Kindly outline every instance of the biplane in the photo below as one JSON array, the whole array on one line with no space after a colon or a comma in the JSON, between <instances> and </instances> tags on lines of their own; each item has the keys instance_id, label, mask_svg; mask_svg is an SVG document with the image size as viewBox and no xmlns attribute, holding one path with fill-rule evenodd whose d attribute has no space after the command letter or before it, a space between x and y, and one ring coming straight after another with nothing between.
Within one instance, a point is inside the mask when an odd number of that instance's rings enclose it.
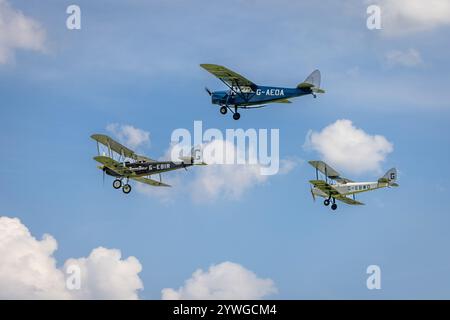
<instances>
[{"instance_id":1,"label":"biplane","mask_svg":"<svg viewBox=\"0 0 450 320\"><path fill-rule=\"evenodd\" d=\"M397 176L397 172L395 168L388 170L385 175L380 178L375 182L355 182L349 179L340 176L338 172L324 162L322 161L308 161L316 170L316 179L308 181L312 184L311 191L313 199L317 196L325 198L324 205L327 206L332 202L331 209L336 211L337 207L336 200L343 202L350 205L363 205L363 203L356 200L355 195L363 192L372 191L376 189L388 187L396 187L400 186L396 182ZM323 175L324 179L320 179L319 172Z\"/></svg>"},{"instance_id":2,"label":"biplane","mask_svg":"<svg viewBox=\"0 0 450 320\"><path fill-rule=\"evenodd\" d=\"M200 160L201 156L200 151L193 148L189 157L181 157L179 162L153 160L153 159L138 154L109 137L102 134L94 134L90 137L97 142L97 147L98 155L92 158L101 164L97 167L103 171L103 176L108 175L114 177L113 186L116 189L121 189L126 194L130 193L132 188L129 182L130 179L145 184L158 187L169 187L171 186L162 182L161 173L179 169L185 169L190 166L195 165L205 165ZM100 151L100 144L107 148L101 155ZM159 175L159 181L152 179L151 175Z\"/></svg>"},{"instance_id":3,"label":"biplane","mask_svg":"<svg viewBox=\"0 0 450 320\"><path fill-rule=\"evenodd\" d=\"M270 103L292 103L289 99L305 95L312 95L315 99L318 93L324 93L324 90L320 88L321 76L319 69L314 71L301 83L294 88L263 86L258 85L239 74L223 66L212 64L201 64L200 66L215 76L227 86L230 90L216 91L212 91L205 87L206 92L211 96L212 104L220 105L220 114L226 114L228 110L233 114L233 119L237 120L241 117L237 109L253 109L265 107Z\"/></svg>"}]
</instances>

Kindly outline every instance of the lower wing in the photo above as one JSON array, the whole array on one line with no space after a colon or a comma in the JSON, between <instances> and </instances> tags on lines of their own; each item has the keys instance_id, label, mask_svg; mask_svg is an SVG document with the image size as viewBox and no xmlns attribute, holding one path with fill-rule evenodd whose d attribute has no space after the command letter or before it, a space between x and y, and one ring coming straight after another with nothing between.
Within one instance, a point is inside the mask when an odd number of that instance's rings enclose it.
<instances>
[{"instance_id":1,"label":"lower wing","mask_svg":"<svg viewBox=\"0 0 450 320\"><path fill-rule=\"evenodd\" d=\"M338 196L334 198L336 199L350 205L364 205L364 203L360 202L348 197L344 196Z\"/></svg>"},{"instance_id":2,"label":"lower wing","mask_svg":"<svg viewBox=\"0 0 450 320\"><path fill-rule=\"evenodd\" d=\"M162 187L171 187L170 185L163 183L162 182L147 178L141 177L130 177L130 179L143 183L148 185Z\"/></svg>"}]
</instances>

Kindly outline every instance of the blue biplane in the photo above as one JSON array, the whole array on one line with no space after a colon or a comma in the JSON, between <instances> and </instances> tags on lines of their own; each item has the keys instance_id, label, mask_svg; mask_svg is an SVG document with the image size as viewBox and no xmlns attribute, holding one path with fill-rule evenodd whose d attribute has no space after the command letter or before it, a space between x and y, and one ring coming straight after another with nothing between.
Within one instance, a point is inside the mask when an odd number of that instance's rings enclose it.
<instances>
[{"instance_id":1,"label":"blue biplane","mask_svg":"<svg viewBox=\"0 0 450 320\"><path fill-rule=\"evenodd\" d=\"M222 66L213 64L201 64L200 66L215 76L227 86L230 90L215 91L213 92L207 88L204 88L211 97L213 104L219 105L221 114L226 114L229 109L233 114L233 119L237 120L241 117L238 112L238 108L245 109L251 109L264 107L269 103L291 103L290 98L311 94L316 99L316 94L326 92L320 88L321 75L319 70L313 71L302 83L298 84L296 88L290 88L266 86L260 86L245 78L237 73Z\"/></svg>"}]
</instances>

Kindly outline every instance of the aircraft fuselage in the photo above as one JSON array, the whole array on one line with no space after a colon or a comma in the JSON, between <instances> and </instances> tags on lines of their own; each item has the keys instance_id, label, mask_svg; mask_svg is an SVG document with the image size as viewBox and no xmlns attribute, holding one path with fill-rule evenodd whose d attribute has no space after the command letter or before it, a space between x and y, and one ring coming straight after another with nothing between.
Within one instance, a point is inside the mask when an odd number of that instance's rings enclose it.
<instances>
[{"instance_id":1,"label":"aircraft fuselage","mask_svg":"<svg viewBox=\"0 0 450 320\"><path fill-rule=\"evenodd\" d=\"M276 102L278 100L288 99L310 94L312 93L310 89L290 88L263 86L257 86L254 88L243 88L240 91L238 88L234 88L235 91L232 90L216 91L212 93L212 103L225 106L244 106L260 105L266 103Z\"/></svg>"},{"instance_id":2,"label":"aircraft fuselage","mask_svg":"<svg viewBox=\"0 0 450 320\"><path fill-rule=\"evenodd\" d=\"M191 163L177 162L177 163L169 161L155 162L143 162L137 161L139 162L125 162L125 167L133 172L132 176L138 176L136 177L152 175L165 172L179 169L188 167L194 165ZM111 176L118 177L124 177L122 175L109 168L105 167L105 173Z\"/></svg>"},{"instance_id":3,"label":"aircraft fuselage","mask_svg":"<svg viewBox=\"0 0 450 320\"><path fill-rule=\"evenodd\" d=\"M350 195L369 191L381 188L388 187L388 183L368 182L354 182L350 183L342 184L337 183L330 186L337 191L342 195ZM324 192L317 187L313 187L312 190L315 195L327 198L330 196Z\"/></svg>"}]
</instances>

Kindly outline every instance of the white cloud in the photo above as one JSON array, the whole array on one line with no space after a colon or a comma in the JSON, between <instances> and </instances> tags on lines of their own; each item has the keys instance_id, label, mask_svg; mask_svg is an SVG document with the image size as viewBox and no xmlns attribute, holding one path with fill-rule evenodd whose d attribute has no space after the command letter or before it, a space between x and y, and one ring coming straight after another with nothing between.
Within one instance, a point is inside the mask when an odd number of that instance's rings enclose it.
<instances>
[{"instance_id":1,"label":"white cloud","mask_svg":"<svg viewBox=\"0 0 450 320\"><path fill-rule=\"evenodd\" d=\"M342 169L348 172L358 174L366 172L372 172L381 173L380 165L385 159L387 155L393 151L393 144L381 135L370 135L363 130L355 127L350 120L342 119L344 120L338 120L334 123L326 127L320 132L310 131L306 138L305 147L310 148L318 152L321 156L323 160L332 166L335 166L338 171Z\"/></svg>"},{"instance_id":2,"label":"white cloud","mask_svg":"<svg viewBox=\"0 0 450 320\"><path fill-rule=\"evenodd\" d=\"M0 65L14 60L14 53L16 49L33 50L33 51L44 52L46 51L45 44L46 34L44 29L38 22L31 18L24 15L22 12L15 9L5 0L0 0Z\"/></svg>"},{"instance_id":3,"label":"white cloud","mask_svg":"<svg viewBox=\"0 0 450 320\"><path fill-rule=\"evenodd\" d=\"M204 299L210 300L215 299L235 299L239 300L246 299L260 299L266 296L277 292L274 282L270 279L264 279L258 278L256 274L240 265L232 262L224 262L219 264L211 266L206 272L201 269L195 271L190 279L186 280L184 285L178 289L166 288L162 290L162 299L167 300Z\"/></svg>"},{"instance_id":4,"label":"white cloud","mask_svg":"<svg viewBox=\"0 0 450 320\"><path fill-rule=\"evenodd\" d=\"M81 290L67 290L66 285L66 277L65 268L58 268L53 254L57 248L57 242L51 235L45 234L40 241L32 236L27 227L16 218L0 217L0 299L138 299L137 291L142 289L142 283L138 275L141 270L141 266L138 260L133 257L122 259L120 251L115 249L108 249L100 247L93 250L87 258L71 259L66 260L65 267L76 264L81 270Z\"/></svg>"},{"instance_id":5,"label":"white cloud","mask_svg":"<svg viewBox=\"0 0 450 320\"><path fill-rule=\"evenodd\" d=\"M122 259L120 250L98 247L92 251L87 258L70 259L66 261L65 268L72 265L78 266L81 270L82 280L82 285L80 290L72 290L73 298L88 299L138 299L138 295L137 291L143 288L142 282L137 274L141 272L142 267L138 260L132 256L126 259Z\"/></svg>"},{"instance_id":6,"label":"white cloud","mask_svg":"<svg viewBox=\"0 0 450 320\"><path fill-rule=\"evenodd\" d=\"M397 50L393 50L387 53L385 57L387 65L393 67L393 66L414 67L423 64L422 58L420 52L414 49L410 49L405 51Z\"/></svg>"},{"instance_id":7,"label":"white cloud","mask_svg":"<svg viewBox=\"0 0 450 320\"><path fill-rule=\"evenodd\" d=\"M215 200L220 196L221 197L235 200L240 198L244 192L255 185L264 183L268 178L268 176L260 174L260 170L258 165L232 165L224 164L222 165L211 165L200 168L193 181L191 190L194 200L201 202Z\"/></svg>"},{"instance_id":8,"label":"white cloud","mask_svg":"<svg viewBox=\"0 0 450 320\"><path fill-rule=\"evenodd\" d=\"M133 149L144 146L148 146L150 143L150 133L148 132L130 125L121 125L114 123L107 125L106 130L113 134L113 135L129 148Z\"/></svg>"},{"instance_id":9,"label":"white cloud","mask_svg":"<svg viewBox=\"0 0 450 320\"><path fill-rule=\"evenodd\" d=\"M229 141L217 139L203 147L203 160L208 164L211 159L212 164L198 168L195 178L191 183L190 189L194 200L198 202L212 201L220 197L235 200L240 198L247 190L256 185L264 184L270 176L261 174L262 165L258 163L256 153L251 150L247 151L247 159L241 159L246 152L238 152L237 147ZM279 174L285 174L292 170L297 163L292 159L287 160L281 160L280 165ZM225 164L230 162L230 158L233 159L236 157L235 164ZM215 150L216 154L212 155L207 151ZM226 163L224 164L214 164L215 163ZM241 162L246 164L237 164Z\"/></svg>"},{"instance_id":10,"label":"white cloud","mask_svg":"<svg viewBox=\"0 0 450 320\"><path fill-rule=\"evenodd\" d=\"M414 32L430 30L442 26L450 25L450 1L446 0L382 0L378 3L381 7L382 27L385 32L390 35L400 35Z\"/></svg>"}]
</instances>

